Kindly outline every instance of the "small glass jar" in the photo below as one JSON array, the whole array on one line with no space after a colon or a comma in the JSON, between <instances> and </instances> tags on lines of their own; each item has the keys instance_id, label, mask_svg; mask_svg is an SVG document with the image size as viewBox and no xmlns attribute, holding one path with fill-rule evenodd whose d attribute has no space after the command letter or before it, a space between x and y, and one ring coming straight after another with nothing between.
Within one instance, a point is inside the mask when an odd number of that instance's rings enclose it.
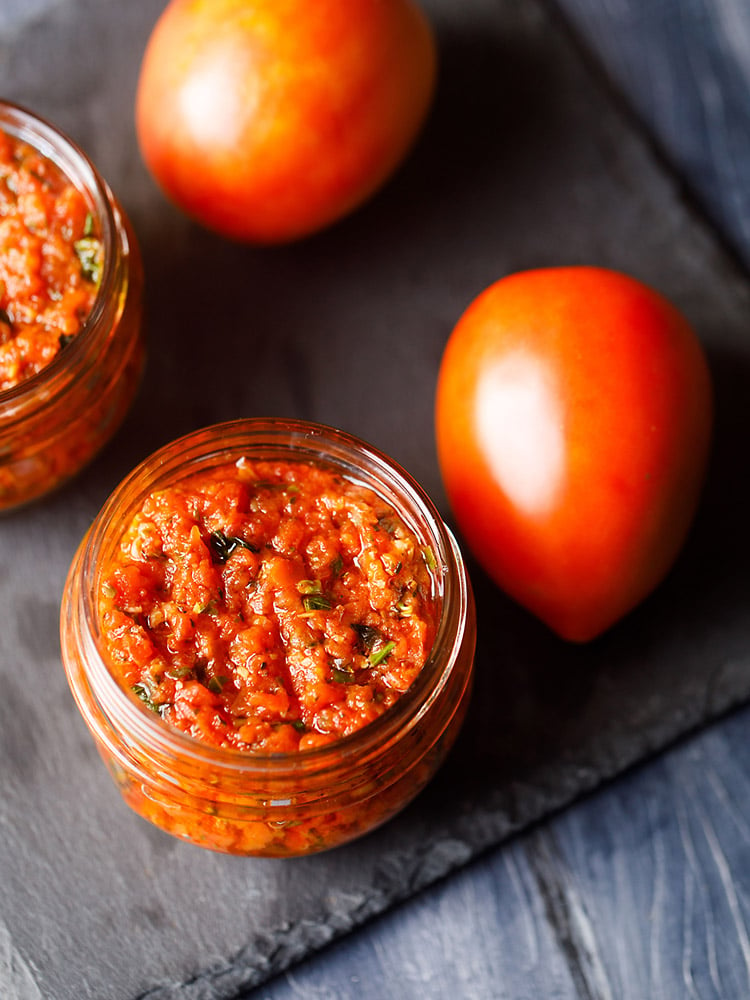
<instances>
[{"instance_id":1,"label":"small glass jar","mask_svg":"<svg viewBox=\"0 0 750 1000\"><path fill-rule=\"evenodd\" d=\"M303 855L331 848L368 832L402 809L429 781L451 747L463 720L470 694L476 636L474 604L469 581L458 546L429 499L413 479L380 451L341 431L301 421L255 419L216 425L169 444L137 467L114 492L90 528L71 566L62 601L61 634L63 659L74 698L124 799L135 811L169 833L214 850L243 855L284 856ZM95 605L103 570L143 498L197 472L245 457L321 463L379 494L433 553L440 611L435 641L424 665L413 684L384 714L354 733L327 744L293 753L264 755L210 746L172 727L124 691L108 668Z\"/></svg>"},{"instance_id":2,"label":"small glass jar","mask_svg":"<svg viewBox=\"0 0 750 1000\"><path fill-rule=\"evenodd\" d=\"M0 101L0 130L23 142L54 163L84 196L103 250L102 272L96 299L78 334L45 368L11 388L0 391L0 513L48 493L78 472L114 434L129 408L139 383L144 357L141 335L142 263L132 229L104 180L83 152L54 126L16 105Z\"/></svg>"}]
</instances>

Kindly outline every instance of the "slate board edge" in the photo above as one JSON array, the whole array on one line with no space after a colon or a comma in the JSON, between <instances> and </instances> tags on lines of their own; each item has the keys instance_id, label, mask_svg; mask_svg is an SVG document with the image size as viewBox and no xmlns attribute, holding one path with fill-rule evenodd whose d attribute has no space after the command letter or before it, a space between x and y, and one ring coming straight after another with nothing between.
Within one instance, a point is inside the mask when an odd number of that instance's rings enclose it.
<instances>
[{"instance_id":1,"label":"slate board edge","mask_svg":"<svg viewBox=\"0 0 750 1000\"><path fill-rule=\"evenodd\" d=\"M181 983L159 984L136 996L133 1000L238 1000L245 992L282 973L305 958L409 898L536 823L548 819L615 778L685 740L711 722L747 703L749 695L747 679L750 674L750 658L737 663L721 696L714 698L710 707L696 703L691 711L678 716L658 736L633 745L629 754L609 754L603 744L600 758L608 762L595 772L588 763L572 759L554 771L545 766L543 779L524 783L524 794L517 797L511 787L507 797L526 804L512 819L496 808L472 815L472 824L481 834L471 841L459 831L434 842L425 850L414 850L401 856L401 874L410 873L406 882L376 886L362 904L320 915L318 920L303 920L265 936L257 936L230 961L208 969ZM537 789L537 795L528 795L529 785ZM260 962L245 956L261 954Z\"/></svg>"}]
</instances>

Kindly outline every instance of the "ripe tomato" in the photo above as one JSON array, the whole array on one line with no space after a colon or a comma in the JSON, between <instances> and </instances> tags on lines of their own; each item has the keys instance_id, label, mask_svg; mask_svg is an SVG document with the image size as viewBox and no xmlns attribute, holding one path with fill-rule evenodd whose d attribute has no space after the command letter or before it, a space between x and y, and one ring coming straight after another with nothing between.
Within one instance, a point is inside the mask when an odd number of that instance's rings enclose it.
<instances>
[{"instance_id":1,"label":"ripe tomato","mask_svg":"<svg viewBox=\"0 0 750 1000\"><path fill-rule=\"evenodd\" d=\"M439 459L448 497L459 528L480 563L501 587L568 640L585 641L602 632L644 598L667 573L683 543L697 504L709 448L712 396L707 364L697 339L683 316L659 294L625 275L599 268L569 267L522 272L500 280L481 294L461 317L446 347L439 376L436 403L436 430Z\"/></svg>"},{"instance_id":2,"label":"ripe tomato","mask_svg":"<svg viewBox=\"0 0 750 1000\"><path fill-rule=\"evenodd\" d=\"M273 244L303 237L345 215L371 195L395 169L409 149L429 108L434 88L436 61L433 34L422 12L409 0L171 0L152 31L141 66L136 101L136 128L143 159L168 196L199 222L234 239Z\"/></svg>"}]
</instances>

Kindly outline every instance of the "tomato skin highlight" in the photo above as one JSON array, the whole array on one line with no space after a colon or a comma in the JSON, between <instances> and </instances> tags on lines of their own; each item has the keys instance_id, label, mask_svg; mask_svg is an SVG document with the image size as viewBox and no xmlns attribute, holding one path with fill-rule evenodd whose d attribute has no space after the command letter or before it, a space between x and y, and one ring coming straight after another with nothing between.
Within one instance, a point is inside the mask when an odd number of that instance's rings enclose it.
<instances>
[{"instance_id":1,"label":"tomato skin highlight","mask_svg":"<svg viewBox=\"0 0 750 1000\"><path fill-rule=\"evenodd\" d=\"M399 165L413 143L431 104L436 76L436 52L431 27L412 0L186 0L171 0L152 31L142 62L136 99L136 130L144 161L167 195L197 221L229 237L247 242L271 244L299 239L340 219L372 195Z\"/></svg>"},{"instance_id":2,"label":"tomato skin highlight","mask_svg":"<svg viewBox=\"0 0 750 1000\"><path fill-rule=\"evenodd\" d=\"M438 456L449 502L460 530L480 564L501 588L567 640L582 642L598 636L645 598L667 574L682 547L696 509L708 459L712 419L712 391L708 368L700 343L684 317L663 296L624 274L596 267L560 267L521 272L501 279L478 296L461 317L446 345L438 381L435 416Z\"/></svg>"}]
</instances>

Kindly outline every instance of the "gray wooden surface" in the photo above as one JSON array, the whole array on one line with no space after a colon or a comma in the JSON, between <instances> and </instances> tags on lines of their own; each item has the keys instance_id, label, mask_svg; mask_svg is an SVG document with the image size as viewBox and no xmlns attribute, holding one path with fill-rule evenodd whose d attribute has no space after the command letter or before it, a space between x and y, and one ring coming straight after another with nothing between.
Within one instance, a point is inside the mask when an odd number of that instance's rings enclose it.
<instances>
[{"instance_id":1,"label":"gray wooden surface","mask_svg":"<svg viewBox=\"0 0 750 1000\"><path fill-rule=\"evenodd\" d=\"M561 11L568 24L645 127L659 149L679 173L690 196L695 198L723 236L750 265L750 8L746 0L608 0L551 0Z\"/></svg>"},{"instance_id":2,"label":"gray wooden surface","mask_svg":"<svg viewBox=\"0 0 750 1000\"><path fill-rule=\"evenodd\" d=\"M312 244L268 254L229 246L192 227L161 201L139 163L132 128L133 66L162 0L123 4L110 0L5 0L0 11L0 91L50 116L84 145L123 199L143 243L149 279L151 358L143 394L116 443L79 481L49 501L0 524L2 598L0 736L0 996L5 1000L237 997L245 986L289 964L291 971L252 996L477 998L744 997L748 986L746 712L731 717L459 872L473 856L741 699L750 691L746 505L747 468L738 464L750 381L747 279L683 197L682 177L718 218L724 203L728 238L743 245L730 184L706 182L706 170L691 171L692 158L721 146L713 133L740 137L747 99L738 40L748 15L741 0L569 2L588 60L584 67L554 9L533 0L431 0L425 3L439 29L443 59L439 105L420 146L397 180L363 212ZM134 462L168 438L211 420L264 410L339 422L392 452L442 501L431 437L431 383L446 334L469 297L504 271L561 260L620 266L658 285L684 307L710 345L721 394L720 446L701 521L678 574L632 619L587 652L565 651L475 576L485 621L499 622L504 643L485 630L474 722L451 764L417 805L374 837L328 856L288 865L207 855L153 831L122 807L67 696L55 638L57 599L74 546L109 489ZM182 344L200 345L216 323L221 329L222 356L201 378L182 359ZM293 963L449 871L451 877L304 964ZM605 84L599 58L678 171L666 168ZM362 408L358 390L384 353L394 361L380 407ZM345 360L333 394L318 344L338 349ZM741 154L708 153L712 169L741 172ZM239 298L217 315L216 295L230 276ZM698 109L671 141L665 124L687 115L683 101Z\"/></svg>"},{"instance_id":3,"label":"gray wooden surface","mask_svg":"<svg viewBox=\"0 0 750 1000\"><path fill-rule=\"evenodd\" d=\"M749 711L743 711L614 783L606 789L487 856L320 955L247 996L247 1000L380 1000L393 997L433 1000L647 1000L744 1000L750 992L750 876L748 871L750 778Z\"/></svg>"}]
</instances>

